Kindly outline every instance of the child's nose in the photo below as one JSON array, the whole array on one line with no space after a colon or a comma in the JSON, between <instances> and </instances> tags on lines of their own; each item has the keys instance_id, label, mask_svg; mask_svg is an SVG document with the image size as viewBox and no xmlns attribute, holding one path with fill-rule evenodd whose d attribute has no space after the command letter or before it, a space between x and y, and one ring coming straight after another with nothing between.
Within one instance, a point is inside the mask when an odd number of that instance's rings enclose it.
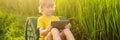
<instances>
[{"instance_id":1,"label":"child's nose","mask_svg":"<svg viewBox=\"0 0 120 40\"><path fill-rule=\"evenodd\" d=\"M54 8L50 8L48 9L52 11L53 9Z\"/></svg>"}]
</instances>

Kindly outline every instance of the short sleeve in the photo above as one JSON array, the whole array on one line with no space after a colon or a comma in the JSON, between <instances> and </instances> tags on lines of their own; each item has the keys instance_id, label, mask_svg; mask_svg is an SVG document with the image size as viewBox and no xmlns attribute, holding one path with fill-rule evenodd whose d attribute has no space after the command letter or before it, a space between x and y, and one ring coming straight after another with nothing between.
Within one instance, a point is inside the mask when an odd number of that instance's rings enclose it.
<instances>
[{"instance_id":1,"label":"short sleeve","mask_svg":"<svg viewBox=\"0 0 120 40\"><path fill-rule=\"evenodd\" d=\"M37 23L37 29L38 29L44 25L43 22L44 21L40 18L38 18Z\"/></svg>"}]
</instances>

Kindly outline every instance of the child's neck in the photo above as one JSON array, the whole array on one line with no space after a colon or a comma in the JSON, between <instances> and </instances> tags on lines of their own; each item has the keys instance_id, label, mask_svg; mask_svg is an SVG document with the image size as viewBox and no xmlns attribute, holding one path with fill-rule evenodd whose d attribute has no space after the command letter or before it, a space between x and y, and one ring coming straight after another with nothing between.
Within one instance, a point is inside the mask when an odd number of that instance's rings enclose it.
<instances>
[{"instance_id":1,"label":"child's neck","mask_svg":"<svg viewBox=\"0 0 120 40\"><path fill-rule=\"evenodd\" d=\"M51 15L42 15L47 17L49 18L53 16Z\"/></svg>"}]
</instances>

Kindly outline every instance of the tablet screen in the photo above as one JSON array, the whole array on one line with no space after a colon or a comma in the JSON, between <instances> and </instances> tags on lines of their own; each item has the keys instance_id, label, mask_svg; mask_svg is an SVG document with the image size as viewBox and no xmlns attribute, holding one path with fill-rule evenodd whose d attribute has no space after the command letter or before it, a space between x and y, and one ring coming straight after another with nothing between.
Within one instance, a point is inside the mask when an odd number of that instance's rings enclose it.
<instances>
[{"instance_id":1,"label":"tablet screen","mask_svg":"<svg viewBox=\"0 0 120 40\"><path fill-rule=\"evenodd\" d=\"M51 25L53 28L64 29L65 27L69 22L69 20L61 20L59 21L53 21L52 20Z\"/></svg>"}]
</instances>

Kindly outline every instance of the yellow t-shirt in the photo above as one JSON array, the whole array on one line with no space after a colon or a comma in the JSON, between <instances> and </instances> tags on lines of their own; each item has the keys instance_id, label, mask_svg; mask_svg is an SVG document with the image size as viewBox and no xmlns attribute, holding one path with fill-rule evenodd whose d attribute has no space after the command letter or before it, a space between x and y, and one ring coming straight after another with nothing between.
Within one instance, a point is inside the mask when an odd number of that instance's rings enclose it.
<instances>
[{"instance_id":1,"label":"yellow t-shirt","mask_svg":"<svg viewBox=\"0 0 120 40\"><path fill-rule=\"evenodd\" d=\"M44 16L40 16L38 19L37 24L37 29L41 28L39 27L44 27L46 29L48 25L52 24L51 23L51 21L59 20L60 19L56 16L48 17ZM40 35L40 36L39 40L44 40L45 36Z\"/></svg>"}]
</instances>

